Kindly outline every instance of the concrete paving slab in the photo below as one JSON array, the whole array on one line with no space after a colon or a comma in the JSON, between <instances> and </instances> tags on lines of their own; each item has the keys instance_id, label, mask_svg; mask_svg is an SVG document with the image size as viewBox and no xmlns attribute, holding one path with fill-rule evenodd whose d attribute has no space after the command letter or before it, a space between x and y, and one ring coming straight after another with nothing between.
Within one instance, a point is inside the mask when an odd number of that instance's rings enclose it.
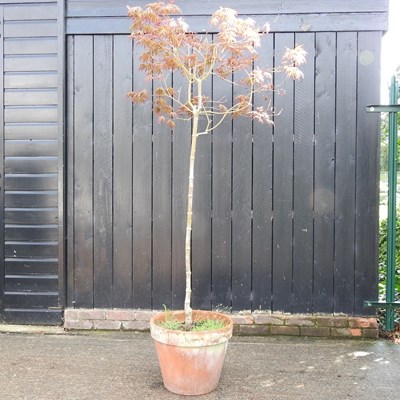
<instances>
[{"instance_id":1,"label":"concrete paving slab","mask_svg":"<svg viewBox=\"0 0 400 400\"><path fill-rule=\"evenodd\" d=\"M372 400L397 398L400 391L400 347L388 341L363 341L276 337L250 338L234 337L230 342L219 389L208 395L200 397L205 400L234 399L266 399L331 400L352 399ZM147 333L109 332L90 332L83 335L75 334L0 333L0 400L72 400L179 399L183 397L169 393L164 389L152 340Z\"/></svg>"}]
</instances>

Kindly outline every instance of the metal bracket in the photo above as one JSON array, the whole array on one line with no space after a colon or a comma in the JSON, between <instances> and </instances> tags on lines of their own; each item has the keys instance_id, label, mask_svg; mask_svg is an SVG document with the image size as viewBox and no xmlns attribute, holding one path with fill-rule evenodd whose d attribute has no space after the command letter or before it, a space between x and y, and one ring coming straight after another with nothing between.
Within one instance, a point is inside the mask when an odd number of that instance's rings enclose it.
<instances>
[{"instance_id":1,"label":"metal bracket","mask_svg":"<svg viewBox=\"0 0 400 400\"><path fill-rule=\"evenodd\" d=\"M365 301L364 304L365 307L372 307L388 309L399 309L400 307L400 301L391 302L381 301Z\"/></svg>"},{"instance_id":2,"label":"metal bracket","mask_svg":"<svg viewBox=\"0 0 400 400\"><path fill-rule=\"evenodd\" d=\"M392 105L368 105L366 108L366 112L373 113L392 112L400 112L400 104L396 104Z\"/></svg>"}]
</instances>

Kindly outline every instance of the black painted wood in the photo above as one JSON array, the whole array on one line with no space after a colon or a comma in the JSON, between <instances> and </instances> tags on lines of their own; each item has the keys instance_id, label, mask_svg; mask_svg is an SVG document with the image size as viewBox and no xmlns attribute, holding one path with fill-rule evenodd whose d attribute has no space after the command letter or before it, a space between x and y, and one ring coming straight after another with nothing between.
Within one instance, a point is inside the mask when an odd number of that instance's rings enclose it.
<instances>
[{"instance_id":1,"label":"black painted wood","mask_svg":"<svg viewBox=\"0 0 400 400\"><path fill-rule=\"evenodd\" d=\"M133 108L129 100L124 106L128 107L128 113L133 112L132 183L132 247L133 269L133 307L152 308L152 294L153 286L152 273L153 251L153 176L154 172L153 161L154 156L153 149L153 130L152 107L149 103L139 105ZM147 81L143 72L138 72L139 57L142 51L139 46L134 46L133 57L133 67L131 71L133 75L133 90L147 89L151 94L152 86L151 82ZM122 97L121 101L122 105L126 100Z\"/></svg>"},{"instance_id":2,"label":"black painted wood","mask_svg":"<svg viewBox=\"0 0 400 400\"><path fill-rule=\"evenodd\" d=\"M232 121L226 118L213 132L212 176L212 286L213 290L212 295L212 303L213 307L219 306L228 307L232 306L232 235L231 206L232 182ZM223 101L225 106L228 108L232 105L232 97L233 91L231 85L221 79L215 78L213 82L213 101Z\"/></svg>"},{"instance_id":3,"label":"black painted wood","mask_svg":"<svg viewBox=\"0 0 400 400\"><path fill-rule=\"evenodd\" d=\"M23 292L58 292L58 275L42 275L38 276L32 275L6 275L5 280L5 291L10 292L16 292L14 291Z\"/></svg>"},{"instance_id":4,"label":"black painted wood","mask_svg":"<svg viewBox=\"0 0 400 400\"><path fill-rule=\"evenodd\" d=\"M293 217L293 312L312 312L313 308L313 251L314 229L313 224L314 206L314 120L308 117L313 114L315 99L314 73L315 65L315 33L302 33L295 36L296 43L303 45L308 54L307 63L303 68L304 78L295 83L294 94L295 111L294 118L294 152Z\"/></svg>"},{"instance_id":5,"label":"black painted wood","mask_svg":"<svg viewBox=\"0 0 400 400\"><path fill-rule=\"evenodd\" d=\"M336 146L335 169L335 267L334 294L334 308L350 314L354 312L354 284L355 254L354 250L355 232L356 175L355 171L356 159L356 128L357 98L357 32L339 33L337 39L337 77L336 100Z\"/></svg>"},{"instance_id":6,"label":"black painted wood","mask_svg":"<svg viewBox=\"0 0 400 400\"><path fill-rule=\"evenodd\" d=\"M42 105L49 106L57 104L58 94L55 89L50 89L46 90L7 90L5 93L5 100L4 102L6 106L21 106Z\"/></svg>"},{"instance_id":7,"label":"black painted wood","mask_svg":"<svg viewBox=\"0 0 400 400\"><path fill-rule=\"evenodd\" d=\"M34 208L36 209L28 208L10 208L5 208L5 223L14 224L41 224L39 223L48 224L57 223L58 219L58 212L57 208Z\"/></svg>"},{"instance_id":8,"label":"black painted wood","mask_svg":"<svg viewBox=\"0 0 400 400\"><path fill-rule=\"evenodd\" d=\"M57 88L58 83L57 80L57 75L55 71L46 71L38 72L21 71L17 72L11 72L7 73L4 77L4 87L7 89L40 89Z\"/></svg>"},{"instance_id":9,"label":"black painted wood","mask_svg":"<svg viewBox=\"0 0 400 400\"><path fill-rule=\"evenodd\" d=\"M55 225L10 225L5 225L5 232L7 239L13 241L17 240L28 241L34 238L38 241L48 241L54 239L58 234L58 225L54 224Z\"/></svg>"},{"instance_id":10,"label":"black painted wood","mask_svg":"<svg viewBox=\"0 0 400 400\"><path fill-rule=\"evenodd\" d=\"M35 37L56 37L58 33L57 27L56 20L46 20L39 20L31 21L27 20L23 21L6 21L4 25L4 38L17 38L26 37L30 38ZM42 11L43 14L43 8Z\"/></svg>"},{"instance_id":11,"label":"black painted wood","mask_svg":"<svg viewBox=\"0 0 400 400\"><path fill-rule=\"evenodd\" d=\"M4 133L5 139L14 140L33 140L35 139L40 140L53 139L57 139L57 123L6 123L4 129Z\"/></svg>"},{"instance_id":12,"label":"black painted wood","mask_svg":"<svg viewBox=\"0 0 400 400\"><path fill-rule=\"evenodd\" d=\"M250 17L256 21L259 26L263 26L268 21L271 25L271 32L292 32L317 31L322 32L326 31L335 32L340 32L349 30L354 31L382 31L387 30L388 25L387 14L383 12L367 13L350 13L336 12L338 13L282 14L251 14ZM77 18L68 18L66 30L68 34L125 34L129 28L129 21L124 17L105 17L101 18L83 17ZM194 31L201 31L205 28L207 33L216 33L209 26L209 16L200 15L202 16L188 16L184 19Z\"/></svg>"},{"instance_id":13,"label":"black painted wood","mask_svg":"<svg viewBox=\"0 0 400 400\"><path fill-rule=\"evenodd\" d=\"M251 222L252 191L252 120L244 118L235 118L233 121L232 134L232 305L234 309L251 309L251 239L252 221ZM234 86L233 93L233 98L244 93L239 86ZM235 74L234 80L239 81L245 78L245 74Z\"/></svg>"},{"instance_id":14,"label":"black painted wood","mask_svg":"<svg viewBox=\"0 0 400 400\"><path fill-rule=\"evenodd\" d=\"M133 227L132 223L133 191L132 167L133 163L132 116L132 106L126 99L126 95L132 88L133 61L131 40L125 36L114 36L113 43L114 60L119 60L113 63L113 154L114 161L112 186L113 190L113 264L113 307L133 307L133 277L132 258L134 253L132 249L132 241ZM137 279L138 283L149 281L148 277ZM145 268L141 261L137 267L138 272ZM137 254L144 250L137 247ZM151 183L151 173L147 183ZM150 226L150 217L146 222ZM145 308L151 308L149 302Z\"/></svg>"},{"instance_id":15,"label":"black painted wood","mask_svg":"<svg viewBox=\"0 0 400 400\"><path fill-rule=\"evenodd\" d=\"M57 207L58 201L58 195L57 191L8 191L5 193L5 197L4 201L5 207L30 208L38 208L53 207Z\"/></svg>"},{"instance_id":16,"label":"black painted wood","mask_svg":"<svg viewBox=\"0 0 400 400\"><path fill-rule=\"evenodd\" d=\"M335 130L336 126L334 108L335 110L335 93L336 73L335 69L336 45L335 33L316 33L316 54L315 101L315 153L314 194L314 311L333 313L334 256L334 219L335 207L334 198L335 184L334 177L335 155Z\"/></svg>"},{"instance_id":17,"label":"black painted wood","mask_svg":"<svg viewBox=\"0 0 400 400\"><path fill-rule=\"evenodd\" d=\"M35 277L44 275L46 276L50 275L55 276L58 272L58 258L48 258L39 260L31 258L6 258L5 261L5 275L30 275Z\"/></svg>"},{"instance_id":18,"label":"black painted wood","mask_svg":"<svg viewBox=\"0 0 400 400\"><path fill-rule=\"evenodd\" d=\"M56 173L47 174L13 174L5 175L5 186L6 190L17 191L24 191L31 190L35 191L42 190L51 190L55 191L58 190L58 177Z\"/></svg>"},{"instance_id":19,"label":"black painted wood","mask_svg":"<svg viewBox=\"0 0 400 400\"><path fill-rule=\"evenodd\" d=\"M4 172L4 113L0 112L0 127L1 125L0 134L0 323L4 317L4 295L5 271L4 260L5 256L4 251L4 242L5 238L4 233L4 228L5 212L3 203L5 182L4 177L5 173ZM3 54L4 50L3 31L3 7L0 7L0 75L4 77L4 59ZM0 79L0 89L2 95L4 91L4 79ZM4 109L4 96L0 95L0 106L3 111Z\"/></svg>"},{"instance_id":20,"label":"black painted wood","mask_svg":"<svg viewBox=\"0 0 400 400\"><path fill-rule=\"evenodd\" d=\"M94 68L93 93L94 99L93 116L93 144L94 148L93 181L93 209L94 247L93 251L94 275L94 308L111 308L113 300L113 256L113 217L112 213L113 203L113 190L112 186L113 168L113 132L112 111L113 79L112 63L113 57L113 42L111 36L95 36L94 41Z\"/></svg>"},{"instance_id":21,"label":"black painted wood","mask_svg":"<svg viewBox=\"0 0 400 400\"><path fill-rule=\"evenodd\" d=\"M26 0L22 1L18 0L0 0L0 4L4 5L5 4L9 6L15 6L20 7L22 2L23 4L32 3L40 3L38 4L31 4L34 5L38 5L41 3L54 3L55 5L56 1L54 0ZM46 4L47 7L50 4Z\"/></svg>"},{"instance_id":22,"label":"black painted wood","mask_svg":"<svg viewBox=\"0 0 400 400\"><path fill-rule=\"evenodd\" d=\"M376 101L378 66L375 62L379 51L381 30L386 28L386 3L362 2L289 1L269 2L273 34L263 39L259 64L278 65L285 47L303 44L308 53L303 80L295 83L276 78L276 92L270 96L277 113L274 126L259 125L246 119L227 120L210 135L199 137L199 154L196 161L193 239L193 307L231 306L235 309L262 309L291 312L366 313L361 308L362 300L374 295L375 220L377 171L376 154L378 132L375 119L371 125L363 110L367 100ZM175 308L182 308L184 289L184 234L186 209L187 159L190 144L189 123L178 123L173 131L157 122L148 103L133 107L125 95L133 88L152 90L152 85L138 69L140 49L131 43L127 34L130 22L125 19L125 3L68 1L68 35L67 80L68 210L68 305L80 307L162 308L162 304ZM27 174L28 165L45 176L48 172L32 157L21 157L18 140L33 139L32 148L42 140L50 146L54 128L50 123L33 122L30 104L20 104L15 89L31 95L30 90L40 88L39 84L28 85L30 71L11 72L7 80L10 122L6 125L6 145L15 153L5 163L8 172ZM203 29L211 4L186 2L184 7L196 29ZM229 105L237 88L215 78L204 90L216 100L224 97ZM10 42L10 65L26 54L27 49ZM264 1L237 5L249 14L262 13ZM22 223L21 212L11 208L5 211L10 224ZM52 88L52 73L44 70L36 79ZM171 74L171 83L176 89L183 82L179 76ZM53 119L51 109L45 105L37 110ZM42 54L45 43L33 42L36 52ZM17 112L22 108L29 111L22 122ZM10 186L10 191L36 190L34 185L27 189ZM50 171L52 160L40 157ZM264 20L268 15L258 15L257 21ZM49 220L55 215L47 211Z\"/></svg>"},{"instance_id":23,"label":"black painted wood","mask_svg":"<svg viewBox=\"0 0 400 400\"><path fill-rule=\"evenodd\" d=\"M284 77L280 76L275 83L279 90L285 90L285 97L276 93L274 104L280 114L275 118L274 141L274 164L273 211L273 293L273 310L290 312L292 308L292 300L293 232L293 155L294 137L293 104L292 100L294 85L292 81L283 81ZM294 35L290 33L275 35L275 62L279 64L286 47L294 46Z\"/></svg>"},{"instance_id":24,"label":"black painted wood","mask_svg":"<svg viewBox=\"0 0 400 400\"><path fill-rule=\"evenodd\" d=\"M254 122L253 129L253 160L252 183L252 208L253 212L252 227L252 309L270 309L272 296L271 288L272 282L272 199L273 177L273 126ZM273 35L268 35L262 39L262 49L260 58L258 62L261 66L268 67L273 67L274 45ZM265 99L261 96L257 96L255 100L255 108L264 105ZM273 101L274 92L270 92L269 100Z\"/></svg>"},{"instance_id":25,"label":"black painted wood","mask_svg":"<svg viewBox=\"0 0 400 400\"><path fill-rule=\"evenodd\" d=\"M75 100L75 96L67 95L66 108L67 112L66 119L66 136L67 140L66 151L66 157L69 161L66 170L67 181L66 204L66 214L64 218L68 227L66 237L66 263L67 267L66 280L66 305L73 308L75 300L75 236L75 196L74 189L75 185L74 178L74 138L75 124L74 126L75 112L74 108ZM67 65L66 90L68 94L74 93L75 70L74 65L74 37L67 37L66 49Z\"/></svg>"},{"instance_id":26,"label":"black painted wood","mask_svg":"<svg viewBox=\"0 0 400 400\"><path fill-rule=\"evenodd\" d=\"M56 123L58 116L57 111L57 107L53 106L10 106L4 110L5 123L46 123L51 122Z\"/></svg>"},{"instance_id":27,"label":"black painted wood","mask_svg":"<svg viewBox=\"0 0 400 400\"><path fill-rule=\"evenodd\" d=\"M31 173L35 174L52 173L58 173L57 156L50 156L18 157L5 157L4 164L4 170L6 174L22 174Z\"/></svg>"},{"instance_id":28,"label":"black painted wood","mask_svg":"<svg viewBox=\"0 0 400 400\"><path fill-rule=\"evenodd\" d=\"M61 308L53 309L48 308L44 309L33 308L29 309L25 308L20 309L16 308L7 308L3 320L4 323L21 324L36 325L34 324L47 325L62 325L63 314ZM42 300L47 301L46 296Z\"/></svg>"},{"instance_id":29,"label":"black painted wood","mask_svg":"<svg viewBox=\"0 0 400 400\"><path fill-rule=\"evenodd\" d=\"M47 157L53 157L57 156L58 146L58 142L55 138L54 140L6 140L4 145L7 157L38 157L42 156Z\"/></svg>"},{"instance_id":30,"label":"black painted wood","mask_svg":"<svg viewBox=\"0 0 400 400\"><path fill-rule=\"evenodd\" d=\"M51 71L57 71L57 58L55 54L51 54L49 55L45 54L43 55L20 55L6 56L4 60L4 68L5 72L23 72L42 71L46 72Z\"/></svg>"},{"instance_id":31,"label":"black painted wood","mask_svg":"<svg viewBox=\"0 0 400 400\"><path fill-rule=\"evenodd\" d=\"M49 1L53 4L46 5L45 14L44 12L43 5L39 3L44 3L46 2L39 1L35 2L40 4L34 4L27 6L23 3L29 3L26 1L14 1L17 5L13 7L6 7L4 11L4 16L7 21L17 21L42 20L57 19L59 9L58 11L57 3L53 0ZM13 3L13 1L5 1L8 3Z\"/></svg>"},{"instance_id":32,"label":"black painted wood","mask_svg":"<svg viewBox=\"0 0 400 400\"><path fill-rule=\"evenodd\" d=\"M152 199L153 207L152 211L153 227L153 235L152 242L153 250L152 255L153 259L152 284L153 302L152 306L156 309L162 309L164 303L167 307L171 307L172 301L172 239L171 235L172 223L171 217L172 209L171 203L172 199L172 134L171 130L167 125L158 123L156 116L153 116L153 151L152 155L153 163L153 176ZM167 86L171 86L172 80L171 75L166 82Z\"/></svg>"},{"instance_id":33,"label":"black painted wood","mask_svg":"<svg viewBox=\"0 0 400 400\"><path fill-rule=\"evenodd\" d=\"M74 65L75 69L74 92L74 147L71 161L74 160L74 197L73 201L74 207L74 257L71 261L74 267L75 289L75 307L93 307L93 293L94 281L93 260L94 240L93 211L93 183L94 179L93 170L93 78L93 36L84 37L76 37L74 41Z\"/></svg>"},{"instance_id":34,"label":"black painted wood","mask_svg":"<svg viewBox=\"0 0 400 400\"><path fill-rule=\"evenodd\" d=\"M61 311L63 284L62 251L60 231L63 201L62 195L59 191L63 166L62 155L62 130L60 126L63 117L62 96L57 88L60 88L58 68L64 64L58 61L63 42L58 40L59 27L56 18L63 13L56 2L18 2L14 1L1 7L5 21L1 25L1 75L3 108L1 126L3 148L1 176L5 176L3 201L4 219L2 223L4 250L1 274L5 285L1 291L0 296L4 301L0 312L2 320L12 323L43 323L60 324L62 315Z\"/></svg>"},{"instance_id":35,"label":"black painted wood","mask_svg":"<svg viewBox=\"0 0 400 400\"><path fill-rule=\"evenodd\" d=\"M240 14L261 14L266 12L271 13L285 14L296 13L335 13L339 10L345 12L370 12L377 11L386 12L388 5L387 0L377 2L372 0L356 1L337 0L329 2L322 0L303 0L300 2L297 0L266 0L256 1L254 0L234 3L228 0L223 0L218 3L218 7L234 7ZM76 16L76 17L91 16L125 16L127 2L123 0L103 1L99 4L99 1L89 0L67 0L67 17ZM205 0L200 3L195 0L177 2L184 15L195 15L210 14L215 10L216 6L215 2L211 0ZM148 0L137 0L130 5L133 6L139 6L144 7L148 4Z\"/></svg>"},{"instance_id":36,"label":"black painted wood","mask_svg":"<svg viewBox=\"0 0 400 400\"><path fill-rule=\"evenodd\" d=\"M4 55L19 55L56 54L58 49L57 37L41 37L39 38L31 38L23 40L20 38L11 38L5 39L4 44Z\"/></svg>"},{"instance_id":37,"label":"black painted wood","mask_svg":"<svg viewBox=\"0 0 400 400\"><path fill-rule=\"evenodd\" d=\"M58 252L57 245L58 245L57 241L47 242L43 242L39 241L35 242L25 241L11 241L6 240L5 245L5 258L13 258L11 257L19 258L26 258L30 257L35 258L53 258L57 257Z\"/></svg>"},{"instance_id":38,"label":"black painted wood","mask_svg":"<svg viewBox=\"0 0 400 400\"><path fill-rule=\"evenodd\" d=\"M12 291L7 291L4 295L4 300L6 304L12 304L13 308L9 311L13 311L16 313L18 309L25 311L27 309L31 309L32 311L38 308L43 308L44 303L48 307L58 307L58 291L52 292L36 292ZM7 317L8 311L6 307L6 316L5 320L7 321ZM37 318L35 323L38 323ZM24 322L27 323L28 321Z\"/></svg>"},{"instance_id":39,"label":"black painted wood","mask_svg":"<svg viewBox=\"0 0 400 400\"><path fill-rule=\"evenodd\" d=\"M379 165L378 151L379 147L379 115L366 114L362 110L368 104L374 104L379 102L380 85L379 76L373 71L380 70L380 34L359 32L358 37L358 66L357 70L358 76L357 83L358 101L357 108L356 171L355 228L355 244L356 248L355 257L355 313L374 313L374 310L366 310L363 306L363 299L377 299L378 263L377 243L378 237L377 233L378 221Z\"/></svg>"}]
</instances>

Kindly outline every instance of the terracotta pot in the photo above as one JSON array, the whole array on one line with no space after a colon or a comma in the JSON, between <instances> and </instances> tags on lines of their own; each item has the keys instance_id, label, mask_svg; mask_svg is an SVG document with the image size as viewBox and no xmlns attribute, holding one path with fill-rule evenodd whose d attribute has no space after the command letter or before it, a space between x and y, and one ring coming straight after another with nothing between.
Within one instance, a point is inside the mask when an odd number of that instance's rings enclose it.
<instances>
[{"instance_id":1,"label":"terracotta pot","mask_svg":"<svg viewBox=\"0 0 400 400\"><path fill-rule=\"evenodd\" d=\"M218 385L221 373L228 342L232 335L233 321L228 315L209 311L193 311L193 320L216 319L224 321L226 326L218 330L200 332L173 330L166 329L159 324L172 315L180 321L184 322L184 311L174 311L170 313L160 313L153 317L150 322L151 335L155 342L157 352L164 385L171 392L183 395L199 395L208 393L214 390Z\"/></svg>"}]
</instances>

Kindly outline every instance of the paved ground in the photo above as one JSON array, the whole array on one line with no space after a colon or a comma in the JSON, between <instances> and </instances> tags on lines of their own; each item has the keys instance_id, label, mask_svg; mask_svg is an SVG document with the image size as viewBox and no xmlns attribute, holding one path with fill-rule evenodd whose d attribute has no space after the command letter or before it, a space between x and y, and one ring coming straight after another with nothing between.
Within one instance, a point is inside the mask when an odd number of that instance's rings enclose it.
<instances>
[{"instance_id":1,"label":"paved ground","mask_svg":"<svg viewBox=\"0 0 400 400\"><path fill-rule=\"evenodd\" d=\"M316 400L356 399L387 400L398 398L400 391L400 346L387 341L362 341L272 337L264 338L242 338L234 337L230 343L219 388L211 394L200 397L205 400L227 399ZM177 399L182 398L166 391L162 384L153 343L147 334L123 333L89 333L84 335L70 334L7 333L0 330L0 400L57 400L114 400Z\"/></svg>"}]
</instances>

